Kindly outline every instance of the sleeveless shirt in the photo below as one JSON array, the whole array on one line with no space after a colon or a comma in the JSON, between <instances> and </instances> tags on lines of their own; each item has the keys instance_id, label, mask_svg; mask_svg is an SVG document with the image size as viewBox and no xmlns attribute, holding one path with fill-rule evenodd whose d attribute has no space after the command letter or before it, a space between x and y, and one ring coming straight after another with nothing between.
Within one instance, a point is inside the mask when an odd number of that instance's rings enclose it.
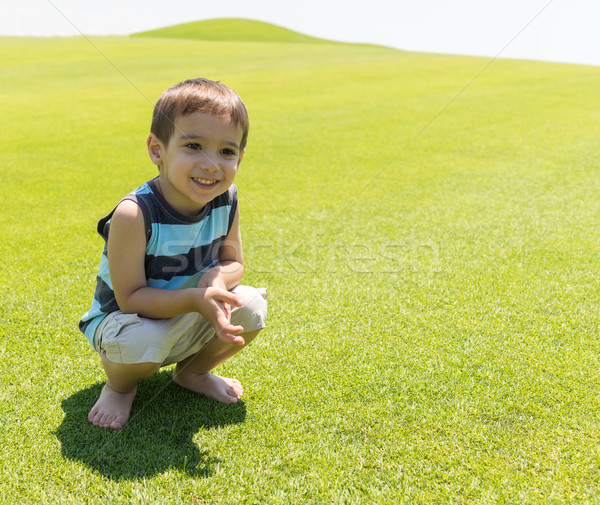
<instances>
[{"instance_id":1,"label":"sleeveless shirt","mask_svg":"<svg viewBox=\"0 0 600 505\"><path fill-rule=\"evenodd\" d=\"M233 223L237 206L237 188L233 185L224 193L206 204L199 215L192 217L181 214L171 207L158 190L155 178L145 183L121 200L132 200L140 207L144 218L146 238L145 267L146 280L149 287L164 289L182 289L196 286L200 278L205 271L218 263L220 253ZM116 208L98 222L98 232L105 241L100 263L100 270L96 279L96 287L91 308L80 320L79 327L93 346L95 330L106 315L119 309L113 289L108 267L107 250L106 244L110 227L110 221Z\"/></svg>"}]
</instances>

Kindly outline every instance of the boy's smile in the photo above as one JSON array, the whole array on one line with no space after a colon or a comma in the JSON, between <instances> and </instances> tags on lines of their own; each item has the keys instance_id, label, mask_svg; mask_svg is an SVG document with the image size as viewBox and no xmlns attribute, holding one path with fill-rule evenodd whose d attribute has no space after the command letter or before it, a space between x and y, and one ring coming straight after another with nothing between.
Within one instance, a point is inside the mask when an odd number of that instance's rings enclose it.
<instances>
[{"instance_id":1,"label":"boy's smile","mask_svg":"<svg viewBox=\"0 0 600 505\"><path fill-rule=\"evenodd\" d=\"M239 148L243 130L226 118L221 118L205 113L195 112L188 115L178 116L175 121L174 131L166 147L153 133L149 137L147 143L150 156L153 162L160 167L159 187L166 201L178 211L187 215L197 215L207 203L226 191L232 184L243 155Z\"/></svg>"}]
</instances>

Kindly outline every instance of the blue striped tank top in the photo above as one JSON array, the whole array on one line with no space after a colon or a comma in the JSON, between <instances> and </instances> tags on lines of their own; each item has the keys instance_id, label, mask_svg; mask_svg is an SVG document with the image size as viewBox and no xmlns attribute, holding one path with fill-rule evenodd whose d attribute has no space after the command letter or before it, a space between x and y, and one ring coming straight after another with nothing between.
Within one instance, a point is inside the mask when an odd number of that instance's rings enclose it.
<instances>
[{"instance_id":1,"label":"blue striped tank top","mask_svg":"<svg viewBox=\"0 0 600 505\"><path fill-rule=\"evenodd\" d=\"M196 286L203 273L217 263L220 253L233 222L237 206L237 188L233 185L224 193L205 205L201 213L196 216L185 216L171 207L160 193L153 178L126 196L123 200L132 200L138 204L144 216L146 237L145 272L148 286L163 289L180 289ZM91 308L82 318L79 323L79 327L93 346L95 330L106 315L119 309L113 290L108 267L106 242L114 209L98 222L98 231L105 241L100 263L100 270L96 280L96 287Z\"/></svg>"}]
</instances>

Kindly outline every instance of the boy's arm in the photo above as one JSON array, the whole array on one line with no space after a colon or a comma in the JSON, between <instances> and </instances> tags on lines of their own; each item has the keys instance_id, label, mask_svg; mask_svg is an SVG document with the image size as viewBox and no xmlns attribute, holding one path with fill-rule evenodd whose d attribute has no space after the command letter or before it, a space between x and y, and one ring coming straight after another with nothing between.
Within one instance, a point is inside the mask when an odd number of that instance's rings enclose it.
<instances>
[{"instance_id":1,"label":"boy's arm","mask_svg":"<svg viewBox=\"0 0 600 505\"><path fill-rule=\"evenodd\" d=\"M205 272L199 280L198 287L202 288L213 287L218 287L226 290L230 290L237 286L241 281L244 273L242 244L240 226L240 213L238 204L231 228L227 236L219 257L219 263Z\"/></svg>"},{"instance_id":2,"label":"boy's arm","mask_svg":"<svg viewBox=\"0 0 600 505\"><path fill-rule=\"evenodd\" d=\"M144 269L146 242L144 219L140 207L134 202L126 200L118 205L112 217L108 236L107 251L110 275L117 303L124 313L134 313L147 318L167 318L190 312L198 312L210 322L217 331L217 335L224 340L235 343L243 344L243 338L236 334L242 331L241 327L232 326L223 308L224 304L240 306L238 298L227 290L216 287L191 288L178 290L167 290L148 287Z\"/></svg>"}]
</instances>

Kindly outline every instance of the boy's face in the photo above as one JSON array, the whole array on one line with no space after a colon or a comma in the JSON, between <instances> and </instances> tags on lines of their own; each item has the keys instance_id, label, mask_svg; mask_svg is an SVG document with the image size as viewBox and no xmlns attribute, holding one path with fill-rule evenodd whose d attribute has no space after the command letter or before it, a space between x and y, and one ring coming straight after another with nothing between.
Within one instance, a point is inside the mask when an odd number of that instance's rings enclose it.
<instances>
[{"instance_id":1,"label":"boy's face","mask_svg":"<svg viewBox=\"0 0 600 505\"><path fill-rule=\"evenodd\" d=\"M176 117L174 131L166 148L154 134L150 135L147 141L149 153L152 161L160 167L159 186L164 197L176 210L187 215L197 215L207 203L227 191L234 179L243 156L239 146L243 133L241 127L235 125L228 119L224 119L200 112L195 112L189 115Z\"/></svg>"}]
</instances>

